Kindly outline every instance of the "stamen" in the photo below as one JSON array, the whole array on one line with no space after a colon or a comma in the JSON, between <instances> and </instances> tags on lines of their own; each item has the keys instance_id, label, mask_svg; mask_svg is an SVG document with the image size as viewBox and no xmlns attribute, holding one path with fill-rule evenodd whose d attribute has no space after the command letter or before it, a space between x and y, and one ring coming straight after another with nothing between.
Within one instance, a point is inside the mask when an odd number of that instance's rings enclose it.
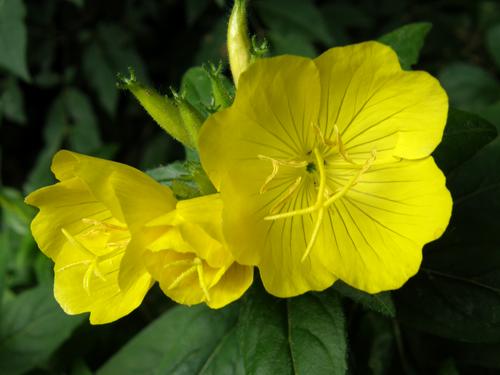
<instances>
[{"instance_id":1,"label":"stamen","mask_svg":"<svg viewBox=\"0 0 500 375\"><path fill-rule=\"evenodd\" d=\"M90 257L94 259L96 255L88 249L72 236L65 228L61 228L61 231L68 241L72 245L80 250Z\"/></svg>"},{"instance_id":2,"label":"stamen","mask_svg":"<svg viewBox=\"0 0 500 375\"><path fill-rule=\"evenodd\" d=\"M271 161L273 169L271 173L266 179L264 183L260 189L260 194L263 194L267 189L269 184L277 175L279 170L279 166L284 166L294 168L299 168L306 167L308 163L306 161L288 160L275 159L271 157L260 154L256 156L261 160L267 160Z\"/></svg>"},{"instance_id":3,"label":"stamen","mask_svg":"<svg viewBox=\"0 0 500 375\"><path fill-rule=\"evenodd\" d=\"M272 214L277 212L287 200L291 197L295 190L299 187L302 180L302 176L299 176L293 184L287 191L286 194L279 199L278 202L271 207L270 212Z\"/></svg>"},{"instance_id":4,"label":"stamen","mask_svg":"<svg viewBox=\"0 0 500 375\"><path fill-rule=\"evenodd\" d=\"M193 265L185 271L180 274L168 287L167 290L170 290L175 288L183 281L189 276L197 271L197 266L195 265Z\"/></svg>"},{"instance_id":5,"label":"stamen","mask_svg":"<svg viewBox=\"0 0 500 375\"><path fill-rule=\"evenodd\" d=\"M204 276L202 261L198 258L197 259L196 257L195 262L197 269L198 277L200 285L201 288L205 296L206 301L210 301L210 296L207 288L205 283Z\"/></svg>"},{"instance_id":6,"label":"stamen","mask_svg":"<svg viewBox=\"0 0 500 375\"><path fill-rule=\"evenodd\" d=\"M164 270L165 269L170 267L183 266L188 266L193 264L193 260L191 259L183 259L185 260L180 260L176 261L163 265Z\"/></svg>"},{"instance_id":7,"label":"stamen","mask_svg":"<svg viewBox=\"0 0 500 375\"><path fill-rule=\"evenodd\" d=\"M356 184L361 176L371 167L376 158L376 150L372 151L371 156L359 169L340 190L330 196L327 191L326 184L326 172L324 166L324 161L318 148L314 148L314 154L319 175L319 184L316 201L314 205L309 207L284 213L266 216L263 220L272 220L283 219L299 215L311 214L317 210L318 213L311 236L301 260L303 262L309 255L315 243L319 233L326 209L337 200L346 194L348 190ZM291 189L291 193L286 195L285 199L294 192ZM341 147L339 142L339 150ZM338 129L335 131L338 133ZM295 189L296 187L291 186Z\"/></svg>"},{"instance_id":8,"label":"stamen","mask_svg":"<svg viewBox=\"0 0 500 375\"><path fill-rule=\"evenodd\" d=\"M113 230L128 231L127 227L122 226L109 223L93 219L88 218L84 218L83 217L82 222L93 225L97 227L102 227L99 229L106 230Z\"/></svg>"},{"instance_id":9,"label":"stamen","mask_svg":"<svg viewBox=\"0 0 500 375\"><path fill-rule=\"evenodd\" d=\"M313 150L316 161L316 166L318 169L320 179L317 198L316 203L312 206L307 208L274 215L271 215L264 217L264 220L273 220L286 218L298 215L302 215L313 212L320 208L322 203L325 189L326 185L326 175L324 167L324 161L321 156L319 150L316 148Z\"/></svg>"}]
</instances>

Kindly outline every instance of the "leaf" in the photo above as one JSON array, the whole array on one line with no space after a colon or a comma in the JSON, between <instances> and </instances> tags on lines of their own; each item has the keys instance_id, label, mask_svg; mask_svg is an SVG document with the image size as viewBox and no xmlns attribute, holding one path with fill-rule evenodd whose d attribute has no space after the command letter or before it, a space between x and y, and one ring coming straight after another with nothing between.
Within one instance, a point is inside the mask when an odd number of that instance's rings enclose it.
<instances>
[{"instance_id":1,"label":"leaf","mask_svg":"<svg viewBox=\"0 0 500 375\"><path fill-rule=\"evenodd\" d=\"M131 34L116 24L100 24L97 28L94 38L84 51L83 58L83 68L85 76L91 86L97 94L98 101L104 110L112 117L115 115L118 101L118 91L116 87L116 75L120 72L126 72L129 67L132 67L139 78L143 82L147 81L147 76L144 63L133 44Z\"/></svg>"},{"instance_id":2,"label":"leaf","mask_svg":"<svg viewBox=\"0 0 500 375\"><path fill-rule=\"evenodd\" d=\"M205 364L198 374L202 375L220 375L224 374L231 375L245 375L242 359L239 349L239 344L236 326L226 333L226 334L220 341L217 347L213 352L211 357L205 362Z\"/></svg>"},{"instance_id":3,"label":"leaf","mask_svg":"<svg viewBox=\"0 0 500 375\"><path fill-rule=\"evenodd\" d=\"M89 100L87 96L77 89L69 88L63 92L66 112L66 124L70 127L69 138L69 144L74 151L85 153L92 153L102 146L96 118Z\"/></svg>"},{"instance_id":4,"label":"leaf","mask_svg":"<svg viewBox=\"0 0 500 375\"><path fill-rule=\"evenodd\" d=\"M500 23L499 23L489 29L486 34L486 45L491 56L499 69L500 69Z\"/></svg>"},{"instance_id":5,"label":"leaf","mask_svg":"<svg viewBox=\"0 0 500 375\"><path fill-rule=\"evenodd\" d=\"M59 96L54 100L49 111L43 132L43 137L45 142L45 146L41 153L39 154L24 186L24 191L28 193L38 188L52 183L54 180L50 172L50 166L53 155L61 148L65 139L68 138L71 148L78 152L93 154L102 150L102 143L100 137L97 121L87 96L77 89L73 88L68 88L61 92Z\"/></svg>"},{"instance_id":6,"label":"leaf","mask_svg":"<svg viewBox=\"0 0 500 375\"><path fill-rule=\"evenodd\" d=\"M169 165L160 167L147 171L146 173L159 182L171 188L176 196L180 199L185 199L192 198L197 196L215 193L216 191L203 169L198 161L189 161L181 162L177 161Z\"/></svg>"},{"instance_id":7,"label":"leaf","mask_svg":"<svg viewBox=\"0 0 500 375\"><path fill-rule=\"evenodd\" d=\"M211 106L212 100L212 91L210 78L206 70L201 67L195 67L188 69L182 78L180 91L186 99L192 105L201 113L205 116L208 116L207 108Z\"/></svg>"},{"instance_id":8,"label":"leaf","mask_svg":"<svg viewBox=\"0 0 500 375\"><path fill-rule=\"evenodd\" d=\"M8 79L6 85L2 94L0 98L0 116L2 115L9 120L16 123L21 124L26 124L26 118L24 104L23 94L16 79Z\"/></svg>"},{"instance_id":9,"label":"leaf","mask_svg":"<svg viewBox=\"0 0 500 375\"><path fill-rule=\"evenodd\" d=\"M90 85L96 92L100 104L112 117L115 113L118 99L118 91L115 84L116 76L117 71L112 66L106 57L103 49L96 41L87 47L83 55L83 67L85 75Z\"/></svg>"},{"instance_id":10,"label":"leaf","mask_svg":"<svg viewBox=\"0 0 500 375\"><path fill-rule=\"evenodd\" d=\"M24 4L21 0L0 0L0 66L8 70L26 81L30 79L27 67L26 58L27 33L24 19L26 12Z\"/></svg>"},{"instance_id":11,"label":"leaf","mask_svg":"<svg viewBox=\"0 0 500 375\"><path fill-rule=\"evenodd\" d=\"M198 305L193 307L177 306L162 315L133 338L117 353L97 371L97 375L118 374L125 375L154 374L185 375L205 373L209 374L216 369L227 369L228 372L217 372L221 375L232 374L232 368L238 368L237 362L238 358L234 351L234 346L226 344L231 343L231 337L235 324L237 311L233 305L221 310L211 310L204 306Z\"/></svg>"},{"instance_id":12,"label":"leaf","mask_svg":"<svg viewBox=\"0 0 500 375\"><path fill-rule=\"evenodd\" d=\"M412 23L404 26L382 36L378 40L394 49L398 56L403 69L408 70L415 64L418 62L420 52L424 44L425 38L431 29L433 25L424 21L419 23Z\"/></svg>"},{"instance_id":13,"label":"leaf","mask_svg":"<svg viewBox=\"0 0 500 375\"><path fill-rule=\"evenodd\" d=\"M333 39L328 29L321 13L314 3L310 0L284 0L262 1L255 1L255 6L266 25L272 30L281 35L286 35L291 31L298 32L309 37L313 41L319 41L329 46L333 44Z\"/></svg>"},{"instance_id":14,"label":"leaf","mask_svg":"<svg viewBox=\"0 0 500 375\"><path fill-rule=\"evenodd\" d=\"M263 291L261 287L254 287L245 297L240 314L238 328L240 347L243 357L246 374L343 374L347 371L346 356L346 344L345 321L340 302L336 294L329 291L321 293L310 293L286 300L274 298Z\"/></svg>"},{"instance_id":15,"label":"leaf","mask_svg":"<svg viewBox=\"0 0 500 375\"><path fill-rule=\"evenodd\" d=\"M497 137L497 131L496 127L480 117L470 113L450 108L447 122L442 141L433 154L437 164L446 174L476 154L477 151Z\"/></svg>"},{"instance_id":16,"label":"leaf","mask_svg":"<svg viewBox=\"0 0 500 375\"><path fill-rule=\"evenodd\" d=\"M442 239L427 246L421 272L394 295L399 319L415 328L437 335L467 342L500 342L500 251L500 238L498 234L498 212L500 212L500 175L497 170L500 163L500 138L496 138L473 157L454 170L448 177L447 183L454 200L453 214L447 231Z\"/></svg>"},{"instance_id":17,"label":"leaf","mask_svg":"<svg viewBox=\"0 0 500 375\"><path fill-rule=\"evenodd\" d=\"M370 310L372 310L388 317L395 317L396 315L394 304L392 300L390 292L384 292L372 295L362 291L358 290L339 280L334 284L333 289L343 296L348 298Z\"/></svg>"},{"instance_id":18,"label":"leaf","mask_svg":"<svg viewBox=\"0 0 500 375\"><path fill-rule=\"evenodd\" d=\"M500 84L492 74L477 66L464 63L454 63L447 66L439 73L438 78L450 97L450 104L460 109L472 111L476 110L480 110L486 106L491 104L500 99Z\"/></svg>"},{"instance_id":19,"label":"leaf","mask_svg":"<svg viewBox=\"0 0 500 375\"><path fill-rule=\"evenodd\" d=\"M313 42L302 34L297 32L296 33L290 32L291 33L282 34L278 32L269 32L269 39L270 37L272 51L274 55L290 54L302 56L311 58L317 55Z\"/></svg>"},{"instance_id":20,"label":"leaf","mask_svg":"<svg viewBox=\"0 0 500 375\"><path fill-rule=\"evenodd\" d=\"M83 321L84 317L74 317L64 314L54 299L51 288L37 287L22 293L4 305L0 322L0 373L7 375L21 374L39 365L51 355L71 334L76 327Z\"/></svg>"},{"instance_id":21,"label":"leaf","mask_svg":"<svg viewBox=\"0 0 500 375\"><path fill-rule=\"evenodd\" d=\"M186 0L185 3L185 9L187 21L188 25L193 25L193 23L197 20L210 4L210 0Z\"/></svg>"}]
</instances>

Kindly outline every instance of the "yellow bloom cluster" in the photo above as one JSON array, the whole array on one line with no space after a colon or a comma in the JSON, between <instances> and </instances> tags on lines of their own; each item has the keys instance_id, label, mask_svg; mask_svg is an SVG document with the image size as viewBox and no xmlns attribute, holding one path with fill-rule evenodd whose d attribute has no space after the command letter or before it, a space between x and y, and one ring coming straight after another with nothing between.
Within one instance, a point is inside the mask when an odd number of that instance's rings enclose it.
<instances>
[{"instance_id":1,"label":"yellow bloom cluster","mask_svg":"<svg viewBox=\"0 0 500 375\"><path fill-rule=\"evenodd\" d=\"M403 71L393 50L377 42L369 42L330 50L313 60L296 56L285 56L258 60L239 76L237 94L232 106L209 117L201 129L198 146L203 167L219 193L177 202L171 191L141 172L125 165L65 151L55 154L52 169L59 182L30 194L25 201L41 209L32 224L32 232L41 250L55 261L55 296L65 311L71 314L90 312L91 323L106 323L126 315L140 304L153 282L157 281L165 294L179 303L190 305L203 302L213 308L219 308L239 298L252 283L254 266L258 267L265 289L275 296L290 297L312 290L324 290L340 279L357 288L371 293L398 288L419 270L423 245L441 236L449 221L452 204L443 175L430 155L441 140L448 110L447 96L435 78L423 72Z\"/></svg>"},{"instance_id":2,"label":"yellow bloom cluster","mask_svg":"<svg viewBox=\"0 0 500 375\"><path fill-rule=\"evenodd\" d=\"M129 166L67 151L60 151L54 157L52 169L59 183L35 191L25 199L28 204L39 207L40 211L31 224L32 232L41 250L55 262L55 276L54 291L56 299L68 314L90 312L90 323L99 324L115 321L138 307L155 280L159 280L165 294L178 302L191 305L203 302L214 308L221 307L240 297L253 281L252 267L237 265L222 238L221 229L221 201L217 194L187 201L177 202L169 188L158 183L143 173Z\"/></svg>"}]
</instances>

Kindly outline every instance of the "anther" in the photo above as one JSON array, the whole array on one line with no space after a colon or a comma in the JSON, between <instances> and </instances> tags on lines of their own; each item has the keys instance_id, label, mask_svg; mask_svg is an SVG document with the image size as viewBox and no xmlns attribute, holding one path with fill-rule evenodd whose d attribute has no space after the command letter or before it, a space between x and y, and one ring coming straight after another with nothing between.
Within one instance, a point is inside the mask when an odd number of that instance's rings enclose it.
<instances>
[{"instance_id":1,"label":"anther","mask_svg":"<svg viewBox=\"0 0 500 375\"><path fill-rule=\"evenodd\" d=\"M256 155L261 160L267 160L271 161L273 169L270 175L266 179L260 189L260 195L267 191L269 183L275 178L278 173L280 166L295 168L302 168L307 166L309 164L305 161L291 160L287 160L275 159L271 157L263 155Z\"/></svg>"}]
</instances>

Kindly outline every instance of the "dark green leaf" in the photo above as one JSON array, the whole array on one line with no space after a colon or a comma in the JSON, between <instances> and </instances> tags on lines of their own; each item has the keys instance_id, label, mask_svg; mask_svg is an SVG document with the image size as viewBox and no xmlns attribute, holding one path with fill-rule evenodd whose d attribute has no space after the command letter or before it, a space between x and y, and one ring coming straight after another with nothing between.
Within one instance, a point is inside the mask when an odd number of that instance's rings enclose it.
<instances>
[{"instance_id":1,"label":"dark green leaf","mask_svg":"<svg viewBox=\"0 0 500 375\"><path fill-rule=\"evenodd\" d=\"M27 34L24 20L25 16L25 7L22 0L0 0L0 66L10 71L25 80L29 80L29 75L26 62L26 52Z\"/></svg>"},{"instance_id":2,"label":"dark green leaf","mask_svg":"<svg viewBox=\"0 0 500 375\"><path fill-rule=\"evenodd\" d=\"M463 63L455 63L449 65L442 70L438 76L441 83L446 90L450 98L450 103L457 108L467 110L480 110L486 106L491 104L500 99L500 85L494 76L485 70L474 65Z\"/></svg>"},{"instance_id":3,"label":"dark green leaf","mask_svg":"<svg viewBox=\"0 0 500 375\"><path fill-rule=\"evenodd\" d=\"M372 295L352 287L339 280L334 284L333 289L345 297L352 299L353 301L361 304L366 308L377 312L383 315L391 317L395 317L396 313L393 301L392 300L390 292L384 292Z\"/></svg>"},{"instance_id":4,"label":"dark green leaf","mask_svg":"<svg viewBox=\"0 0 500 375\"><path fill-rule=\"evenodd\" d=\"M102 146L97 121L88 97L80 91L76 89L68 89L63 93L65 102L67 118L66 119L67 123L70 127L69 138L69 143L72 150L88 154L93 152Z\"/></svg>"},{"instance_id":5,"label":"dark green leaf","mask_svg":"<svg viewBox=\"0 0 500 375\"><path fill-rule=\"evenodd\" d=\"M377 40L393 48L396 52L399 58L402 68L408 70L415 64L418 62L419 55L424 43L425 38L432 27L431 23L424 22L419 23L414 23L406 25L382 36Z\"/></svg>"},{"instance_id":6,"label":"dark green leaf","mask_svg":"<svg viewBox=\"0 0 500 375\"><path fill-rule=\"evenodd\" d=\"M186 0L185 2L185 6L186 16L188 24L192 25L206 9L210 3L210 0Z\"/></svg>"},{"instance_id":7,"label":"dark green leaf","mask_svg":"<svg viewBox=\"0 0 500 375\"><path fill-rule=\"evenodd\" d=\"M274 0L272 1L256 1L255 5L260 15L269 28L282 35L286 35L291 31L295 32L300 31L302 35L308 36L313 41L319 41L329 46L333 44L333 39L328 29L321 13L312 0Z\"/></svg>"},{"instance_id":8,"label":"dark green leaf","mask_svg":"<svg viewBox=\"0 0 500 375\"><path fill-rule=\"evenodd\" d=\"M195 64L200 65L209 61L216 62L227 58L226 46L225 45L226 41L227 21L226 17L220 17L218 21L214 24L212 29L208 33L203 36L201 45L197 51L194 61Z\"/></svg>"},{"instance_id":9,"label":"dark green leaf","mask_svg":"<svg viewBox=\"0 0 500 375\"><path fill-rule=\"evenodd\" d=\"M227 340L232 340L231 337L236 320L236 310L234 305L222 310L211 310L204 306L199 305L194 307L178 306L173 308L157 319L132 339L97 372L98 375L116 374L127 375L153 374L188 375L201 373L210 374L213 369L228 370L217 374L232 374L231 369L239 367L234 352L234 347L227 344Z\"/></svg>"},{"instance_id":10,"label":"dark green leaf","mask_svg":"<svg viewBox=\"0 0 500 375\"><path fill-rule=\"evenodd\" d=\"M488 50L492 57L498 68L500 68L500 24L497 24L488 30L486 37L486 43Z\"/></svg>"},{"instance_id":11,"label":"dark green leaf","mask_svg":"<svg viewBox=\"0 0 500 375\"><path fill-rule=\"evenodd\" d=\"M290 32L291 33L282 34L278 32L270 32L269 36L271 43L272 53L275 55L290 54L302 56L307 57L315 57L317 54L316 50L312 41L300 33L296 33Z\"/></svg>"},{"instance_id":12,"label":"dark green leaf","mask_svg":"<svg viewBox=\"0 0 500 375\"><path fill-rule=\"evenodd\" d=\"M236 326L228 331L224 337L220 341L218 345L214 350L212 354L205 363L199 374L202 375L221 375L225 374L230 375L245 375L245 373L242 358L239 349L238 334L237 333Z\"/></svg>"},{"instance_id":13,"label":"dark green leaf","mask_svg":"<svg viewBox=\"0 0 500 375\"><path fill-rule=\"evenodd\" d=\"M322 293L309 293L302 296L286 300L274 298L266 293L259 287L254 287L246 296L240 313L239 326L240 349L242 353L247 375L258 374L344 374L347 368L346 359L346 344L344 316L338 296L330 291L326 291Z\"/></svg>"},{"instance_id":14,"label":"dark green leaf","mask_svg":"<svg viewBox=\"0 0 500 375\"><path fill-rule=\"evenodd\" d=\"M16 79L7 79L6 86L0 98L0 117L2 115L9 120L19 124L23 124L26 122L26 118L24 104L23 94Z\"/></svg>"},{"instance_id":15,"label":"dark green leaf","mask_svg":"<svg viewBox=\"0 0 500 375\"><path fill-rule=\"evenodd\" d=\"M46 359L70 336L72 332L82 321L84 317L74 317L66 315L55 302L51 288L37 287L21 294L4 305L0 322L0 373L6 375L21 374L38 365Z\"/></svg>"},{"instance_id":16,"label":"dark green leaf","mask_svg":"<svg viewBox=\"0 0 500 375\"><path fill-rule=\"evenodd\" d=\"M187 161L183 162L175 162L169 165L160 167L147 171L150 176L161 183L171 188L176 196L180 199L192 198L197 196L215 193L215 190L199 162L193 161Z\"/></svg>"},{"instance_id":17,"label":"dark green leaf","mask_svg":"<svg viewBox=\"0 0 500 375\"><path fill-rule=\"evenodd\" d=\"M97 94L101 106L112 116L114 115L116 108L118 97L118 91L115 84L117 71L113 67L111 62L107 58L104 50L99 43L95 42L88 46L83 55L83 67L85 75L89 83Z\"/></svg>"},{"instance_id":18,"label":"dark green leaf","mask_svg":"<svg viewBox=\"0 0 500 375\"><path fill-rule=\"evenodd\" d=\"M446 173L450 171L475 155L477 151L497 137L497 131L496 127L480 117L470 113L450 108L447 122L442 141L435 151L433 155L440 168Z\"/></svg>"},{"instance_id":19,"label":"dark green leaf","mask_svg":"<svg viewBox=\"0 0 500 375\"><path fill-rule=\"evenodd\" d=\"M478 152L475 156L454 170L447 182L454 200L453 215L447 231L442 239L429 245L424 254L424 263L421 272L407 283L397 294L396 304L398 317L415 328L453 339L470 342L500 342L500 251L500 238L498 234L498 212L500 212L500 175L497 170L500 163L500 138L497 138Z\"/></svg>"},{"instance_id":20,"label":"dark green leaf","mask_svg":"<svg viewBox=\"0 0 500 375\"><path fill-rule=\"evenodd\" d=\"M207 108L211 106L213 97L210 78L206 70L200 67L195 67L189 69L183 76L181 84L181 92L190 103L192 105L201 113L206 117L208 115Z\"/></svg>"},{"instance_id":21,"label":"dark green leaf","mask_svg":"<svg viewBox=\"0 0 500 375\"><path fill-rule=\"evenodd\" d=\"M53 155L62 147L65 139L68 138L70 146L74 151L91 154L101 151L102 144L96 119L91 105L87 96L77 89L73 88L67 88L53 102L49 112L43 134L45 143L45 147L39 155L30 173L27 181L24 186L24 190L29 193L39 187L47 185L53 182L54 180L50 172L50 166Z\"/></svg>"}]
</instances>

